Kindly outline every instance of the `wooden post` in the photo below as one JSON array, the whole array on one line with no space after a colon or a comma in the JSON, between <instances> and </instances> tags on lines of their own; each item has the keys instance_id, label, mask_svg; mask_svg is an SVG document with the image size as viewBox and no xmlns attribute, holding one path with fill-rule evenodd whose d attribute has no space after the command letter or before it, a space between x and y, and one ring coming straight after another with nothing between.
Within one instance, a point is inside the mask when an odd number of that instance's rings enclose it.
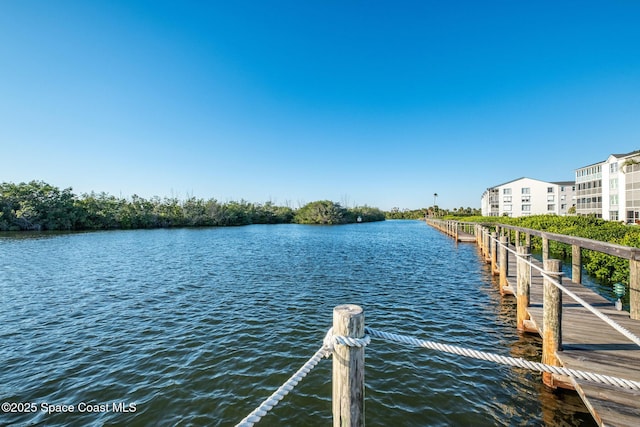
<instances>
[{"instance_id":1,"label":"wooden post","mask_svg":"<svg viewBox=\"0 0 640 427\"><path fill-rule=\"evenodd\" d=\"M458 222L454 222L455 231L454 229L455 235L455 241L458 242L459 238L459 224Z\"/></svg>"},{"instance_id":2,"label":"wooden post","mask_svg":"<svg viewBox=\"0 0 640 427\"><path fill-rule=\"evenodd\" d=\"M530 265L526 262L530 260L530 248L527 246L517 246L517 252L518 256L517 261L517 293L516 297L517 305L517 326L518 330L523 331L525 330L524 321L528 319L527 308L530 304L530 281L531 283Z\"/></svg>"},{"instance_id":3,"label":"wooden post","mask_svg":"<svg viewBox=\"0 0 640 427\"><path fill-rule=\"evenodd\" d=\"M575 243L572 247L572 283L581 283L582 277L581 247Z\"/></svg>"},{"instance_id":4,"label":"wooden post","mask_svg":"<svg viewBox=\"0 0 640 427\"><path fill-rule=\"evenodd\" d=\"M484 248L484 258L485 262L491 262L491 255L489 241L490 243L489 234L489 229L485 227L482 233L482 239L483 243L482 245Z\"/></svg>"},{"instance_id":5,"label":"wooden post","mask_svg":"<svg viewBox=\"0 0 640 427\"><path fill-rule=\"evenodd\" d=\"M364 407L364 348L352 347L336 344L333 353L333 376L332 380L333 398L333 427L350 426L365 426ZM364 310L359 306L351 304L336 306L333 311L333 335L357 338L364 338Z\"/></svg>"},{"instance_id":6,"label":"wooden post","mask_svg":"<svg viewBox=\"0 0 640 427\"><path fill-rule=\"evenodd\" d=\"M507 280L508 268L508 252L506 246L508 243L508 236L500 236L499 255L499 287L501 295L505 294L504 288L508 286Z\"/></svg>"},{"instance_id":7,"label":"wooden post","mask_svg":"<svg viewBox=\"0 0 640 427\"><path fill-rule=\"evenodd\" d=\"M531 247L531 234L527 233L525 235L525 246Z\"/></svg>"},{"instance_id":8,"label":"wooden post","mask_svg":"<svg viewBox=\"0 0 640 427\"><path fill-rule=\"evenodd\" d=\"M515 233L515 246L517 247L521 245L520 231L518 230L516 230Z\"/></svg>"},{"instance_id":9,"label":"wooden post","mask_svg":"<svg viewBox=\"0 0 640 427\"><path fill-rule=\"evenodd\" d=\"M547 260L549 259L549 241L547 237L543 236L542 239L542 257L543 263Z\"/></svg>"},{"instance_id":10,"label":"wooden post","mask_svg":"<svg viewBox=\"0 0 640 427\"><path fill-rule=\"evenodd\" d=\"M492 232L491 235L490 243L491 253L491 270L493 275L496 275L498 271L497 270L497 246L498 248L497 237L498 233L496 232Z\"/></svg>"},{"instance_id":11,"label":"wooden post","mask_svg":"<svg viewBox=\"0 0 640 427\"><path fill-rule=\"evenodd\" d=\"M640 260L629 259L629 268L630 272L629 281L629 289L630 311L630 319L640 320Z\"/></svg>"},{"instance_id":12,"label":"wooden post","mask_svg":"<svg viewBox=\"0 0 640 427\"><path fill-rule=\"evenodd\" d=\"M543 336L542 363L556 366L560 366L556 353L562 349L562 331L561 327L562 319L562 292L546 277L543 278ZM557 281L561 282L561 264L561 260L549 259L543 263L545 272ZM543 373L543 383L552 388L556 388L552 373Z\"/></svg>"}]
</instances>

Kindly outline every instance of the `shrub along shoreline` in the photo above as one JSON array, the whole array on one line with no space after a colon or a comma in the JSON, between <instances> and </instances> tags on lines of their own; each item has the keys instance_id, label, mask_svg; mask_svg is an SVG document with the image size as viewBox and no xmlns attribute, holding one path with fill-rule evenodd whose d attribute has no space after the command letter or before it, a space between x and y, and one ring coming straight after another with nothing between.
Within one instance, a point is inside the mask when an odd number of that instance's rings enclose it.
<instances>
[{"instance_id":1,"label":"shrub along shoreline","mask_svg":"<svg viewBox=\"0 0 640 427\"><path fill-rule=\"evenodd\" d=\"M216 226L236 226L254 224L275 224L292 223L315 224L342 224L358 222L385 221L385 214L378 209L368 206L345 208L338 203L327 201L312 202L296 210L286 206L277 206L271 202L261 204L251 203L244 200L221 203L214 199L200 199L193 197L184 200L154 197L147 199L135 195L130 198L118 198L107 193L75 195L71 188L61 189L41 181L32 181L28 183L0 183L0 231L93 230Z\"/></svg>"}]
</instances>

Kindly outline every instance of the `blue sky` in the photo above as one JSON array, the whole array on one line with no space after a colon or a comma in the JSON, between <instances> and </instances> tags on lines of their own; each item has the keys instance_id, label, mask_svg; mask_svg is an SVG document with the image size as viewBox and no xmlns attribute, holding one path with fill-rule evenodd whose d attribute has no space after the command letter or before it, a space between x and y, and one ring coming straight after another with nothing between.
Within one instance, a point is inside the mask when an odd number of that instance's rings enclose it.
<instances>
[{"instance_id":1,"label":"blue sky","mask_svg":"<svg viewBox=\"0 0 640 427\"><path fill-rule=\"evenodd\" d=\"M119 196L196 197L298 205L326 198L349 206L366 204L387 210L396 207L413 209L432 205L435 192L441 207L477 206L485 188L523 176L552 181L571 180L575 169L640 147L640 2L634 1L199 1L61 1L7 0L0 3L0 181L16 182L42 180L62 188L72 187L75 193L104 191Z\"/></svg>"}]
</instances>

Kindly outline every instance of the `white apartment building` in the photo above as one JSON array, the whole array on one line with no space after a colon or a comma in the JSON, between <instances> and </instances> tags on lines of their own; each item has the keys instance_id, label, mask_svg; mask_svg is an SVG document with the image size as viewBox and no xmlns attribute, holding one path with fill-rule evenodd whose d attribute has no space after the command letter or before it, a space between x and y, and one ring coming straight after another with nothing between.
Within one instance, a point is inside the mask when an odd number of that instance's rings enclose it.
<instances>
[{"instance_id":1,"label":"white apartment building","mask_svg":"<svg viewBox=\"0 0 640 427\"><path fill-rule=\"evenodd\" d=\"M634 152L623 154L612 154L604 161L582 167L576 170L576 213L580 215L592 215L608 220L632 222L640 221L640 149Z\"/></svg>"},{"instance_id":2,"label":"white apartment building","mask_svg":"<svg viewBox=\"0 0 640 427\"><path fill-rule=\"evenodd\" d=\"M566 215L571 207L575 205L575 185L573 181L557 182L549 182L523 177L487 189L483 194L481 200L481 210L483 216L506 216L517 217L529 215L546 214Z\"/></svg>"}]
</instances>

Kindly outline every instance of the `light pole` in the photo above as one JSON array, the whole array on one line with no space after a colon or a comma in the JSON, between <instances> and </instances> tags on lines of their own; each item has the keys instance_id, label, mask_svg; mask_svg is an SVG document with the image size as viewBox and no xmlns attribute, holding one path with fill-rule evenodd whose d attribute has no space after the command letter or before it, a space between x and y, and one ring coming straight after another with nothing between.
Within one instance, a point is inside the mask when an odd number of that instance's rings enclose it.
<instances>
[{"instance_id":1,"label":"light pole","mask_svg":"<svg viewBox=\"0 0 640 427\"><path fill-rule=\"evenodd\" d=\"M434 215L435 215L437 203L436 204L438 195L437 193L434 193Z\"/></svg>"}]
</instances>

